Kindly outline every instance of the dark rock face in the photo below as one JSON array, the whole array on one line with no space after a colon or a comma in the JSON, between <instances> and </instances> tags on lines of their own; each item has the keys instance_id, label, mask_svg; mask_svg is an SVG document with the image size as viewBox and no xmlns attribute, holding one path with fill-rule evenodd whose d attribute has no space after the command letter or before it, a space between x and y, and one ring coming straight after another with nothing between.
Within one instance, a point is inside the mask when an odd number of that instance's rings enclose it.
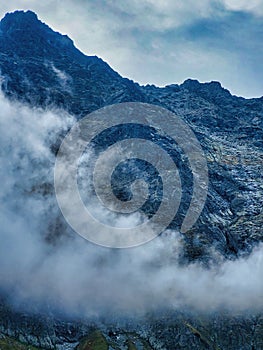
<instances>
[{"instance_id":1,"label":"dark rock face","mask_svg":"<svg viewBox=\"0 0 263 350\"><path fill-rule=\"evenodd\" d=\"M101 59L95 56L86 56L74 47L73 41L66 36L55 32L39 20L32 11L10 13L0 22L0 66L2 78L2 90L8 98L19 100L34 106L63 108L79 118L94 110L110 104L131 101L147 102L165 107L178 115L191 126L200 142L207 157L209 172L209 191L206 205L201 216L192 230L185 235L185 259L190 260L198 259L205 262L209 261L209 250L212 246L227 258L234 258L250 252L254 246L263 241L262 225L263 219L263 98L246 100L240 97L233 96L217 82L203 84L193 80L187 80L181 85L174 84L161 88L153 86L140 86L132 81L123 78ZM197 322L173 317L171 321L155 322L141 330L135 329L139 337L146 338L152 349L259 349L263 348L262 339L262 318L258 317L243 319L214 316L207 321L207 327L203 332ZM32 324L37 324L35 320L21 317L4 307L1 311L0 332L20 338L24 341L46 348L54 348L56 344L60 344L62 350L64 342L75 343L89 331L87 327L76 325L67 333L67 326L59 322L49 327L45 319L36 331ZM191 179L179 163L186 184L191 183ZM29 328L31 336L26 334Z\"/></svg>"},{"instance_id":2,"label":"dark rock face","mask_svg":"<svg viewBox=\"0 0 263 350\"><path fill-rule=\"evenodd\" d=\"M24 12L18 11L12 14L7 14L0 23L0 61L1 71L4 78L3 89L8 97L20 99L34 105L44 106L51 105L65 108L73 114L80 116L99 108L108 104L133 100L140 101L144 99L144 95L140 90L138 85L122 77L114 71L103 61L95 56L86 56L74 47L72 40L65 36L53 31L46 25L38 20L36 15L31 11Z\"/></svg>"},{"instance_id":3,"label":"dark rock face","mask_svg":"<svg viewBox=\"0 0 263 350\"><path fill-rule=\"evenodd\" d=\"M262 172L263 108L263 98L249 100L231 95L228 91L222 88L220 84L215 82L202 84L196 81L188 80L180 86L168 86L164 88L159 88L152 86L148 86L141 88L146 92L152 103L157 103L169 109L184 119L194 130L205 152L207 158L209 171L209 192L205 208L197 224L187 238L189 242L190 255L198 249L191 240L198 235L203 243L202 251L212 243L224 254L228 256L237 256L245 251L250 251L253 246L263 239L262 230L262 185L263 179Z\"/></svg>"}]
</instances>

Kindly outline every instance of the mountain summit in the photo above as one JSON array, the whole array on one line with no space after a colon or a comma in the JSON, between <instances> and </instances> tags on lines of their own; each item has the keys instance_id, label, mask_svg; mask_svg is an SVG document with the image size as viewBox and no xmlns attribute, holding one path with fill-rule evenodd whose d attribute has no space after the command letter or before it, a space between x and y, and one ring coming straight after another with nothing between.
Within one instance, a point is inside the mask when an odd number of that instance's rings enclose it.
<instances>
[{"instance_id":1,"label":"mountain summit","mask_svg":"<svg viewBox=\"0 0 263 350\"><path fill-rule=\"evenodd\" d=\"M36 14L32 11L28 10L29 11L16 11L12 13L7 13L1 21L0 27L1 31L2 31L6 33L17 30L22 29L26 29L31 30L32 28L36 29L36 25L37 26L41 25L43 27L48 28L48 26L42 22L38 20L38 18Z\"/></svg>"},{"instance_id":2,"label":"mountain summit","mask_svg":"<svg viewBox=\"0 0 263 350\"><path fill-rule=\"evenodd\" d=\"M23 56L26 52L34 57L46 57L52 53L50 46L56 47L63 51L69 50L74 48L72 39L71 41L68 36L55 32L44 23L40 21L35 13L31 11L23 12L25 11L18 11L6 14L0 23L0 32L4 38L5 46L0 48L11 53L13 49L15 54Z\"/></svg>"},{"instance_id":3,"label":"mountain summit","mask_svg":"<svg viewBox=\"0 0 263 350\"><path fill-rule=\"evenodd\" d=\"M134 100L139 101L145 100L138 86L128 79L124 79L102 60L95 56L86 56L75 47L72 40L67 36L54 31L45 24L40 21L35 13L31 11L17 11L13 13L9 13L0 21L0 66L3 77L3 89L7 96L14 97L33 104L43 106L50 105L61 106L76 115L83 115L107 104Z\"/></svg>"}]
</instances>

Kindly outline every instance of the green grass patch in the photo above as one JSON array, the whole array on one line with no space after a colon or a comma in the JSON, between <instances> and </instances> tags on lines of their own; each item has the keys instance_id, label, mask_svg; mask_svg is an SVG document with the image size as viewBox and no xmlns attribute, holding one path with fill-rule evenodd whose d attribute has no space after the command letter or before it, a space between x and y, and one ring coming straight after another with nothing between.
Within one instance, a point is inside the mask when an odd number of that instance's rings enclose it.
<instances>
[{"instance_id":1,"label":"green grass patch","mask_svg":"<svg viewBox=\"0 0 263 350\"><path fill-rule=\"evenodd\" d=\"M37 348L33 346L24 344L16 340L6 336L2 337L4 338L0 338L0 350L40 350L40 348Z\"/></svg>"},{"instance_id":2,"label":"green grass patch","mask_svg":"<svg viewBox=\"0 0 263 350\"><path fill-rule=\"evenodd\" d=\"M137 350L137 349L134 343L129 339L128 338L127 343L128 350Z\"/></svg>"},{"instance_id":3,"label":"green grass patch","mask_svg":"<svg viewBox=\"0 0 263 350\"><path fill-rule=\"evenodd\" d=\"M83 339L77 347L76 349L79 350L108 350L109 347L107 341L101 332L97 330L97 331L92 332L91 334Z\"/></svg>"}]
</instances>

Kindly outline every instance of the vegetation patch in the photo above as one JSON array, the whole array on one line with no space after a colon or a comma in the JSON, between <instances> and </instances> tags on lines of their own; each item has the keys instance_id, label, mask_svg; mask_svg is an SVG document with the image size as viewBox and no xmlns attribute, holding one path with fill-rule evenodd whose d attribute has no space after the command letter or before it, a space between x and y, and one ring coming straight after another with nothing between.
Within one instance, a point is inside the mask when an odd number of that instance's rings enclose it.
<instances>
[{"instance_id":1,"label":"vegetation patch","mask_svg":"<svg viewBox=\"0 0 263 350\"><path fill-rule=\"evenodd\" d=\"M102 333L100 331L96 330L89 335L83 339L77 347L76 350L108 350L109 347L106 339Z\"/></svg>"},{"instance_id":2,"label":"vegetation patch","mask_svg":"<svg viewBox=\"0 0 263 350\"><path fill-rule=\"evenodd\" d=\"M0 350L40 350L40 348L37 348L33 346L24 344L18 341L6 336L2 336L4 337L0 338Z\"/></svg>"}]
</instances>

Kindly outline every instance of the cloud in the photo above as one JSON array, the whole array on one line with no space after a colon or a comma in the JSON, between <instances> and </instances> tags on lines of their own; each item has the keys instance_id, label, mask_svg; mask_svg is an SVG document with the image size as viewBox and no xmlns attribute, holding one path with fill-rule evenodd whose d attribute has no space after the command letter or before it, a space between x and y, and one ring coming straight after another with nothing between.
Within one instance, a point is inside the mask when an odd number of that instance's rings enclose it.
<instances>
[{"instance_id":1,"label":"cloud","mask_svg":"<svg viewBox=\"0 0 263 350\"><path fill-rule=\"evenodd\" d=\"M177 232L168 231L162 236L145 245L136 248L121 250L104 248L91 244L72 232L60 216L53 189L53 170L55 158L51 147L57 140L58 135L74 123L74 119L62 111L44 111L40 109L31 109L20 104L11 102L0 96L1 113L0 122L1 139L0 144L0 172L2 189L0 199L1 212L0 247L0 291L8 295L10 302L17 306L24 304L28 311L34 305L34 310L48 307L70 315L77 315L83 317L111 317L112 314L132 317L163 308L178 310L187 306L192 309L202 310L207 312L224 308L233 311L262 311L263 307L262 293L263 289L263 246L257 247L251 255L234 261L227 261L211 252L216 263L208 269L197 263L182 266L178 261L184 244ZM131 225L136 220L131 217L122 220L122 224ZM99 215L108 215L102 209ZM111 215L106 218L111 221Z\"/></svg>"},{"instance_id":2,"label":"cloud","mask_svg":"<svg viewBox=\"0 0 263 350\"><path fill-rule=\"evenodd\" d=\"M118 2L109 0L90 1L78 0L66 0L62 2L57 0L49 0L45 2L41 2L34 0L16 0L12 2L1 3L0 8L2 15L7 11L11 11L15 9L31 9L37 12L40 18L55 29L70 36L78 47L87 54L100 56L121 74L141 83L161 85L181 82L190 77L203 81L218 80L227 88L236 94L250 97L261 96L263 91L261 70L262 52L262 24L260 18L263 14L262 0L243 1L229 0L198 1L190 0L184 2L169 0L155 1L151 0Z\"/></svg>"},{"instance_id":3,"label":"cloud","mask_svg":"<svg viewBox=\"0 0 263 350\"><path fill-rule=\"evenodd\" d=\"M249 1L243 0L224 0L222 1L227 10L238 11L250 12L254 14L256 16L263 16L263 1L261 0L254 0L247 2Z\"/></svg>"}]
</instances>

